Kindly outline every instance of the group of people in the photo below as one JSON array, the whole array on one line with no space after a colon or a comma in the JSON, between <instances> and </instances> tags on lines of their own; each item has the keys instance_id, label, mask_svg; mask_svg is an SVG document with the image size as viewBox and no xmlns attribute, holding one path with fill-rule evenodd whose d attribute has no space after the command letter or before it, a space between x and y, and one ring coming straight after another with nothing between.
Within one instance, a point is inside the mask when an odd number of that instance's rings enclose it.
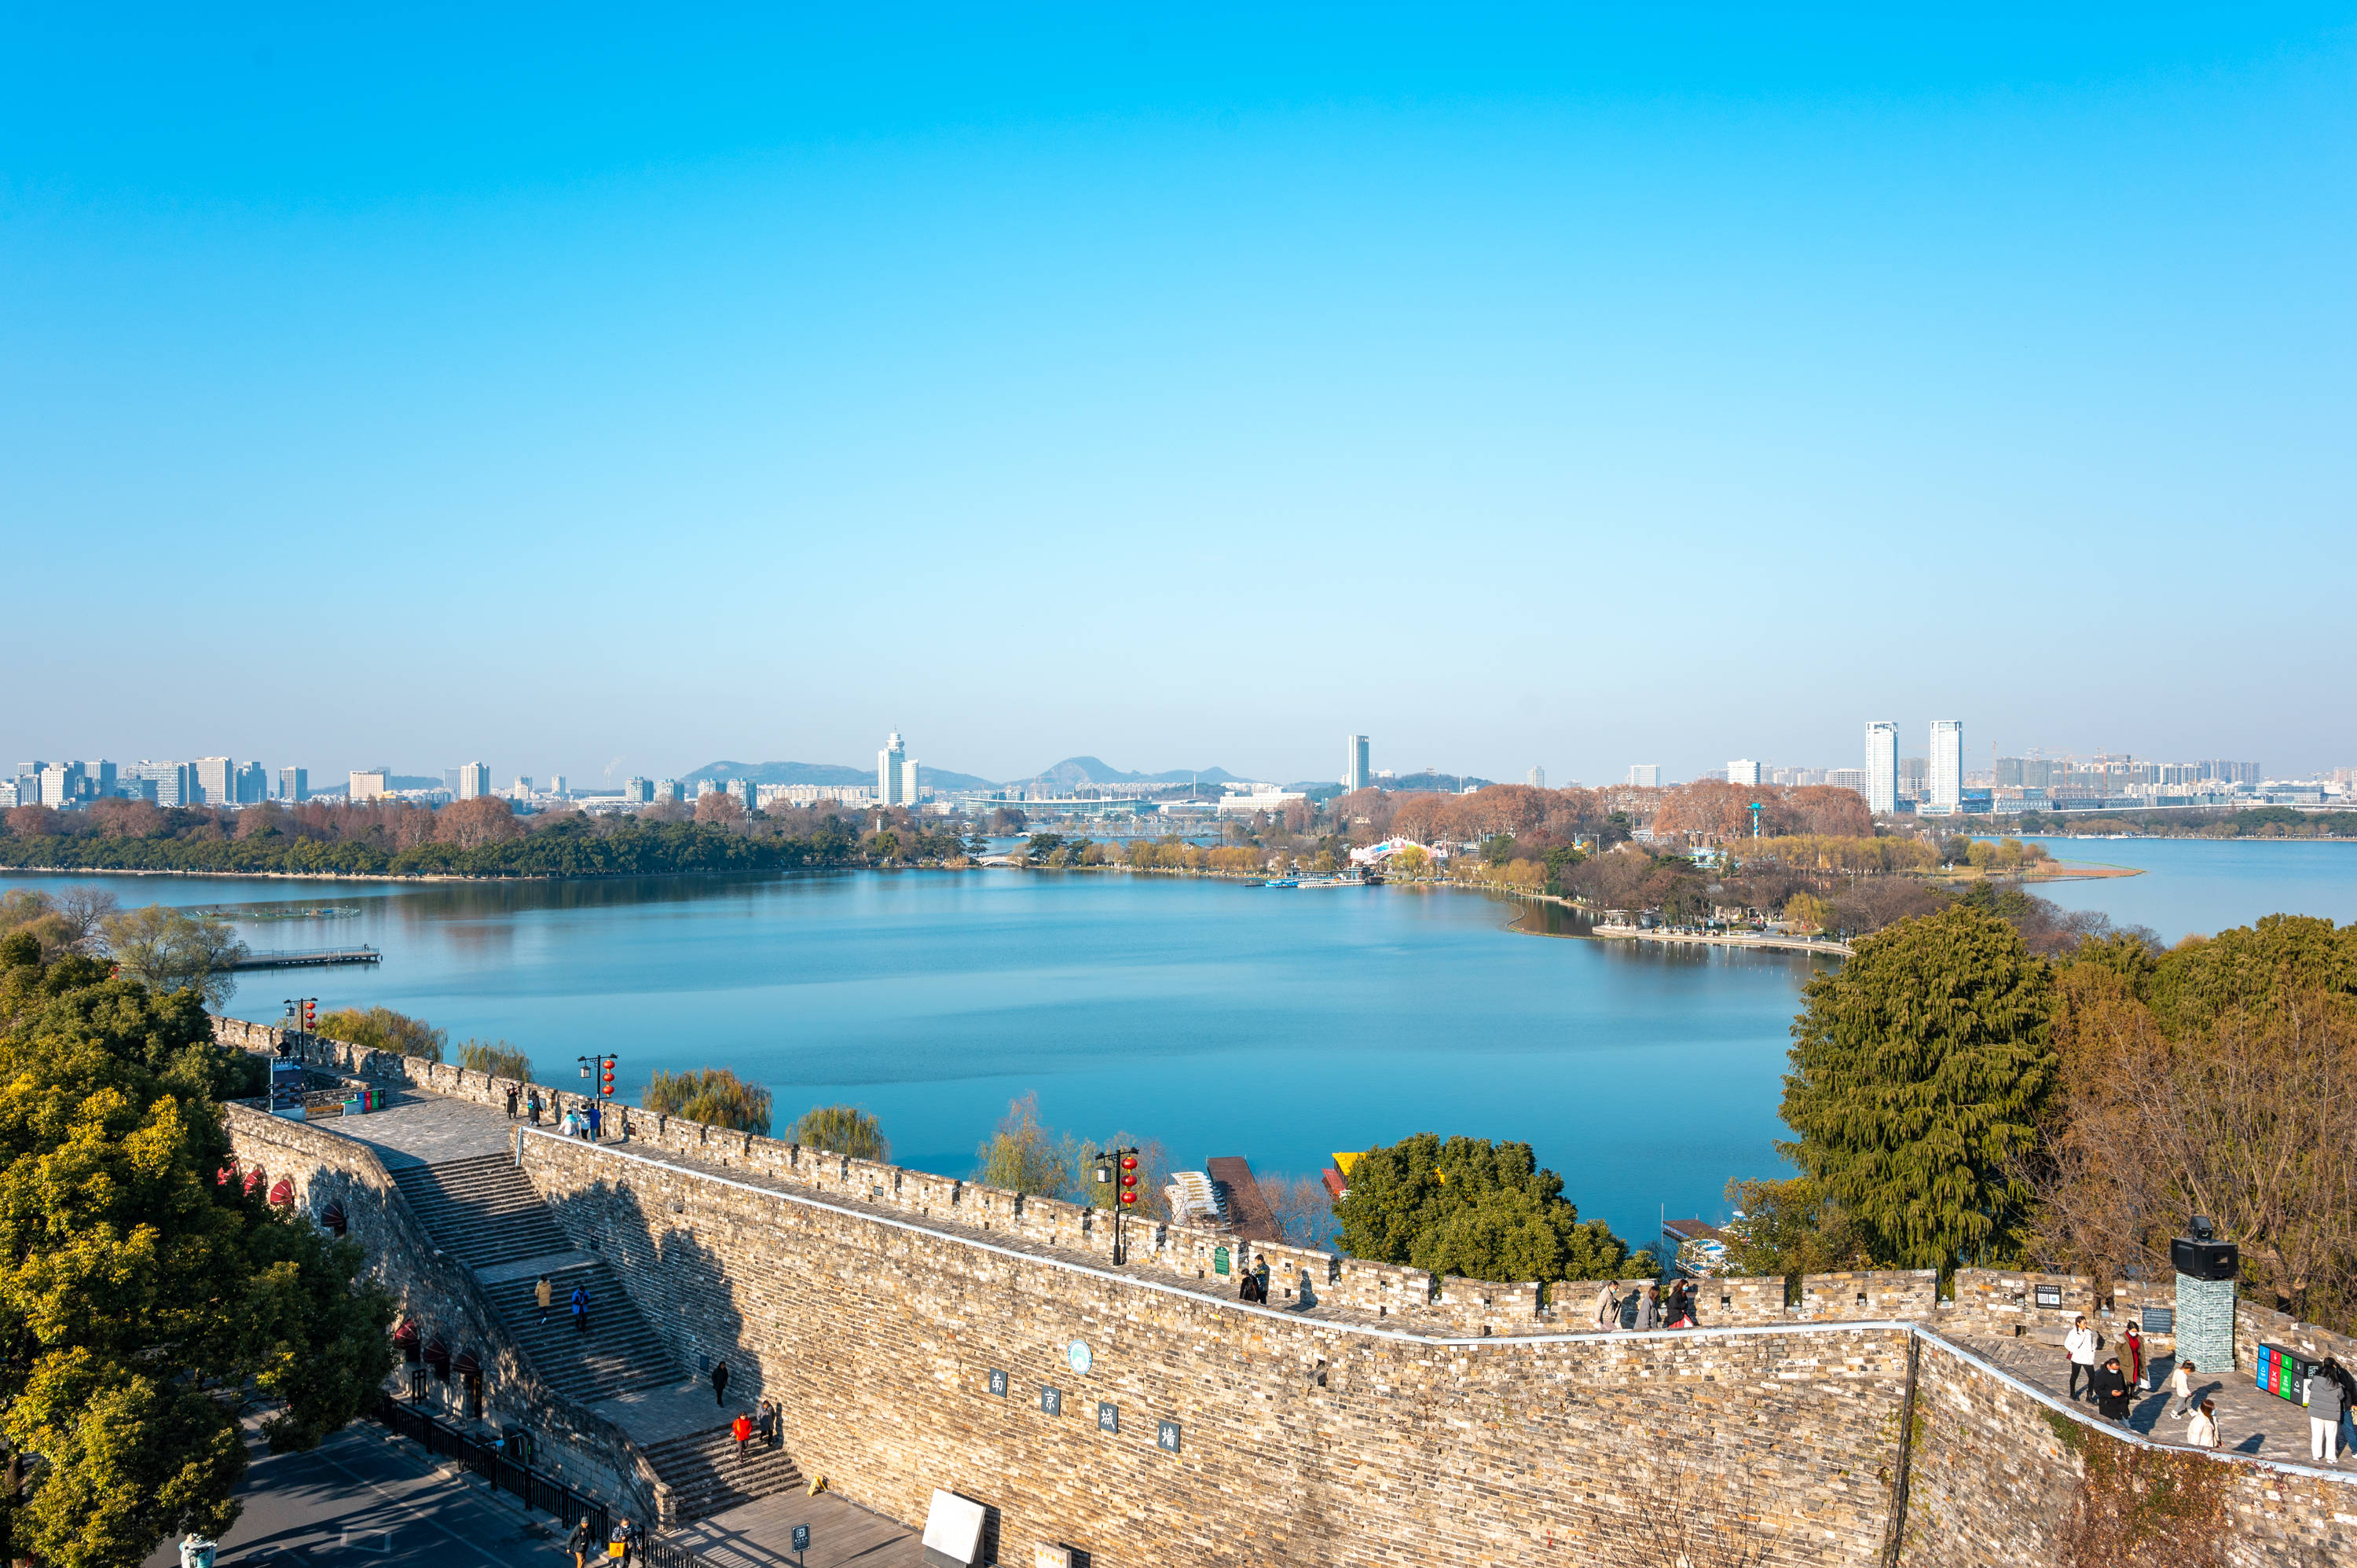
<instances>
[{"instance_id":1,"label":"group of people","mask_svg":"<svg viewBox=\"0 0 2357 1568\"><path fill-rule=\"evenodd\" d=\"M589 1313L592 1300L585 1283L575 1285L567 1304L577 1335L586 1336L589 1331ZM554 1290L550 1275L542 1273L533 1287L539 1324L545 1325L554 1301Z\"/></svg>"},{"instance_id":2,"label":"group of people","mask_svg":"<svg viewBox=\"0 0 2357 1568\"><path fill-rule=\"evenodd\" d=\"M608 1110L599 1100L590 1099L577 1106L565 1109L555 1128L562 1136L598 1141L605 1135ZM525 1114L532 1125L541 1126L545 1108L538 1088L524 1090L512 1083L506 1090L506 1112L511 1119ZM616 1106L613 1112L619 1122L618 1134L626 1142L630 1136L627 1107Z\"/></svg>"},{"instance_id":3,"label":"group of people","mask_svg":"<svg viewBox=\"0 0 2357 1568\"><path fill-rule=\"evenodd\" d=\"M2070 1365L2070 1399L2092 1398L2103 1418L2126 1427L2135 1393L2150 1387L2140 1332L2133 1323L2125 1329L2119 1352L2097 1360L2103 1350L2102 1337L2082 1314L2063 1338ZM2357 1376L2333 1358L2326 1358L2309 1380L2307 1392L2311 1462L2337 1465L2341 1447L2357 1448L2357 1431L2349 1431L2357 1404ZM2184 1441L2190 1446L2213 1449L2223 1446L2215 1399L2205 1397L2195 1402L2194 1382L2200 1368L2194 1360L2180 1358L2174 1362L2166 1388L2171 1399L2168 1419L2188 1421Z\"/></svg>"},{"instance_id":4,"label":"group of people","mask_svg":"<svg viewBox=\"0 0 2357 1568\"><path fill-rule=\"evenodd\" d=\"M604 1544L606 1558L619 1568L628 1568L633 1558L641 1556L641 1533L632 1520L622 1518L614 1523ZM567 1547L574 1556L576 1568L587 1568L590 1557L597 1544L594 1540L590 1519L584 1515L568 1537Z\"/></svg>"},{"instance_id":5,"label":"group of people","mask_svg":"<svg viewBox=\"0 0 2357 1568\"><path fill-rule=\"evenodd\" d=\"M1256 1254L1253 1267L1243 1272L1239 1283L1239 1297L1244 1301L1266 1304L1269 1294L1271 1271L1265 1254Z\"/></svg>"},{"instance_id":6,"label":"group of people","mask_svg":"<svg viewBox=\"0 0 2357 1568\"><path fill-rule=\"evenodd\" d=\"M1608 1331L1626 1328L1640 1331L1699 1327L1698 1297L1691 1283L1682 1278L1674 1281L1669 1297L1664 1301L1658 1283L1632 1289L1625 1298L1609 1281L1599 1287L1595 1305L1596 1327Z\"/></svg>"},{"instance_id":7,"label":"group of people","mask_svg":"<svg viewBox=\"0 0 2357 1568\"><path fill-rule=\"evenodd\" d=\"M748 1444L758 1436L764 1450L776 1448L780 1442L781 1414L775 1402L765 1399L759 1402L756 1412L748 1414L741 1410L731 1423L730 1434L736 1444L738 1461L742 1463L748 1456Z\"/></svg>"}]
</instances>

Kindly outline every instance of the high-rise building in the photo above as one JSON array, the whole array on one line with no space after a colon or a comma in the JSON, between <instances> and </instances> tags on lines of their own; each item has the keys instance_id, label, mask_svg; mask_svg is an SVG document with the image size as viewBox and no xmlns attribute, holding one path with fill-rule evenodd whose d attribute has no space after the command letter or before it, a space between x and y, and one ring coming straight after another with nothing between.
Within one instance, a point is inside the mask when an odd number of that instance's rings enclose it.
<instances>
[{"instance_id":1,"label":"high-rise building","mask_svg":"<svg viewBox=\"0 0 2357 1568\"><path fill-rule=\"evenodd\" d=\"M282 800L299 803L308 799L307 769L301 767L284 767L279 771L279 797Z\"/></svg>"},{"instance_id":2,"label":"high-rise building","mask_svg":"<svg viewBox=\"0 0 2357 1568\"><path fill-rule=\"evenodd\" d=\"M695 799L700 800L706 795L721 791L726 788L721 781L707 777L696 780L694 794Z\"/></svg>"},{"instance_id":3,"label":"high-rise building","mask_svg":"<svg viewBox=\"0 0 2357 1568\"><path fill-rule=\"evenodd\" d=\"M141 789L141 798L151 798L159 807L177 808L195 803L192 765L166 761L143 760L127 766L123 771L125 778L147 787ZM152 798L147 792L152 788Z\"/></svg>"},{"instance_id":4,"label":"high-rise building","mask_svg":"<svg viewBox=\"0 0 2357 1568\"><path fill-rule=\"evenodd\" d=\"M461 782L461 769L455 768L444 769L442 773L443 788L453 800L462 798L460 793Z\"/></svg>"},{"instance_id":5,"label":"high-rise building","mask_svg":"<svg viewBox=\"0 0 2357 1568\"><path fill-rule=\"evenodd\" d=\"M1870 813L1892 814L1898 810L1899 784L1898 725L1893 721L1873 721L1866 725L1866 802Z\"/></svg>"},{"instance_id":6,"label":"high-rise building","mask_svg":"<svg viewBox=\"0 0 2357 1568\"><path fill-rule=\"evenodd\" d=\"M83 799L87 774L85 765L78 761L45 768L38 776L38 802L43 805L61 809L80 804Z\"/></svg>"},{"instance_id":7,"label":"high-rise building","mask_svg":"<svg viewBox=\"0 0 2357 1568\"><path fill-rule=\"evenodd\" d=\"M535 793L534 781L530 776L518 776L510 793L511 799L520 801L531 800Z\"/></svg>"},{"instance_id":8,"label":"high-rise building","mask_svg":"<svg viewBox=\"0 0 2357 1568\"><path fill-rule=\"evenodd\" d=\"M727 787L728 792L737 799L748 816L757 809L759 797L759 787L753 779L748 778L731 781Z\"/></svg>"},{"instance_id":9,"label":"high-rise building","mask_svg":"<svg viewBox=\"0 0 2357 1568\"><path fill-rule=\"evenodd\" d=\"M902 800L912 807L920 800L920 764L916 759L911 758L904 761L901 768Z\"/></svg>"},{"instance_id":10,"label":"high-rise building","mask_svg":"<svg viewBox=\"0 0 2357 1568\"><path fill-rule=\"evenodd\" d=\"M563 775L554 775L551 779L548 793L561 798L568 795L567 778Z\"/></svg>"},{"instance_id":11,"label":"high-rise building","mask_svg":"<svg viewBox=\"0 0 2357 1568\"><path fill-rule=\"evenodd\" d=\"M1938 815L1953 814L1959 810L1962 802L1964 773L1964 727L1962 720L1936 720L1931 722L1926 800L1919 805L1919 811Z\"/></svg>"},{"instance_id":12,"label":"high-rise building","mask_svg":"<svg viewBox=\"0 0 2357 1568\"><path fill-rule=\"evenodd\" d=\"M1546 778L1544 767L1534 766L1528 771L1527 783L1529 787L1542 789L1546 787Z\"/></svg>"},{"instance_id":13,"label":"high-rise building","mask_svg":"<svg viewBox=\"0 0 2357 1568\"><path fill-rule=\"evenodd\" d=\"M462 764L456 771L456 779L445 780L453 785L456 798L461 800L490 795L491 791L490 775L487 765L479 760Z\"/></svg>"},{"instance_id":14,"label":"high-rise building","mask_svg":"<svg viewBox=\"0 0 2357 1568\"><path fill-rule=\"evenodd\" d=\"M665 779L657 781L654 787L653 800L659 802L683 802L684 799L683 786L675 779Z\"/></svg>"},{"instance_id":15,"label":"high-rise building","mask_svg":"<svg viewBox=\"0 0 2357 1568\"><path fill-rule=\"evenodd\" d=\"M269 771L265 766L257 761L241 765L235 771L234 793L236 803L242 805L261 803L268 798L270 779Z\"/></svg>"},{"instance_id":16,"label":"high-rise building","mask_svg":"<svg viewBox=\"0 0 2357 1568\"><path fill-rule=\"evenodd\" d=\"M221 805L234 803L234 767L229 757L199 757L193 765L197 803Z\"/></svg>"},{"instance_id":17,"label":"high-rise building","mask_svg":"<svg viewBox=\"0 0 2357 1568\"><path fill-rule=\"evenodd\" d=\"M1650 788L1659 788L1661 781L1661 767L1657 764L1633 764L1629 768L1627 783L1631 786Z\"/></svg>"},{"instance_id":18,"label":"high-rise building","mask_svg":"<svg viewBox=\"0 0 2357 1568\"><path fill-rule=\"evenodd\" d=\"M1373 782L1370 768L1370 738L1364 735L1352 735L1348 737L1345 774L1341 781L1346 791L1354 791L1367 788Z\"/></svg>"},{"instance_id":19,"label":"high-rise building","mask_svg":"<svg viewBox=\"0 0 2357 1568\"><path fill-rule=\"evenodd\" d=\"M1729 761L1727 766L1727 779L1731 784L1741 786L1759 786L1762 781L1760 763L1748 758Z\"/></svg>"},{"instance_id":20,"label":"high-rise building","mask_svg":"<svg viewBox=\"0 0 2357 1568\"><path fill-rule=\"evenodd\" d=\"M653 784L641 777L633 776L626 780L622 792L623 799L626 803L651 803L653 799Z\"/></svg>"},{"instance_id":21,"label":"high-rise building","mask_svg":"<svg viewBox=\"0 0 2357 1568\"><path fill-rule=\"evenodd\" d=\"M348 800L356 802L365 801L391 794L389 769L381 768L352 770L349 773Z\"/></svg>"},{"instance_id":22,"label":"high-rise building","mask_svg":"<svg viewBox=\"0 0 2357 1568\"><path fill-rule=\"evenodd\" d=\"M887 806L904 803L903 765L906 759L904 741L899 731L889 734L888 746L878 754L877 804Z\"/></svg>"}]
</instances>

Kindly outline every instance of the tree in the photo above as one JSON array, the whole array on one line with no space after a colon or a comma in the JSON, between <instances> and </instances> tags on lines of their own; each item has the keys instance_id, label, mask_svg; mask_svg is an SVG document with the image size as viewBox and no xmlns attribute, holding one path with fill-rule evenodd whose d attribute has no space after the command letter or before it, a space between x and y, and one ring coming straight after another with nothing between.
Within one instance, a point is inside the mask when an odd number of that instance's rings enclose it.
<instances>
[{"instance_id":1,"label":"tree","mask_svg":"<svg viewBox=\"0 0 2357 1568\"><path fill-rule=\"evenodd\" d=\"M725 790L714 790L699 797L694 803L694 821L701 824L728 828L740 828L747 822L747 814L741 802L736 796Z\"/></svg>"},{"instance_id":2,"label":"tree","mask_svg":"<svg viewBox=\"0 0 2357 1568\"><path fill-rule=\"evenodd\" d=\"M156 906L106 916L100 924L107 945L123 974L160 992L195 989L214 1008L222 1004L236 988L232 967L249 952L227 920Z\"/></svg>"},{"instance_id":3,"label":"tree","mask_svg":"<svg viewBox=\"0 0 2357 1568\"><path fill-rule=\"evenodd\" d=\"M1811 978L1791 1051L1781 1115L1797 1138L1778 1147L1856 1222L1867 1253L1878 1266L1951 1269L1964 1263L2008 1264L2021 1256L2031 1195L2017 1173L2056 1086L2057 1068L2047 1023L2052 987L2048 971L2006 921L1961 907L1902 922L1859 943L1844 968Z\"/></svg>"},{"instance_id":4,"label":"tree","mask_svg":"<svg viewBox=\"0 0 2357 1568\"><path fill-rule=\"evenodd\" d=\"M1286 1244L1314 1250L1327 1250L1334 1244L1335 1224L1332 1196L1320 1177L1287 1176L1275 1173L1259 1176L1258 1184Z\"/></svg>"},{"instance_id":5,"label":"tree","mask_svg":"<svg viewBox=\"0 0 2357 1568\"><path fill-rule=\"evenodd\" d=\"M1724 1194L1737 1216L1725 1227L1727 1272L1736 1276L1792 1276L1871 1267L1855 1222L1806 1177L1788 1180L1732 1180Z\"/></svg>"},{"instance_id":6,"label":"tree","mask_svg":"<svg viewBox=\"0 0 2357 1568\"><path fill-rule=\"evenodd\" d=\"M1158 1138L1144 1137L1123 1129L1101 1143L1091 1141L1082 1144L1075 1162L1083 1200L1092 1207L1110 1209L1117 1206L1121 1173L1116 1163L1112 1170L1114 1180L1100 1184L1093 1177L1100 1160L1121 1149L1135 1149L1138 1165L1135 1171L1137 1201L1127 1209L1131 1215L1168 1220L1171 1216L1164 1190L1172 1180L1172 1165L1167 1147Z\"/></svg>"},{"instance_id":7,"label":"tree","mask_svg":"<svg viewBox=\"0 0 2357 1568\"><path fill-rule=\"evenodd\" d=\"M360 1275L362 1251L219 1174L232 1159L218 1099L248 1090L260 1059L216 1047L195 990L160 993L85 956L42 961L38 943L21 932L0 942L0 1432L29 1475L29 1492L0 1497L0 1550L68 1568L114 1568L144 1560L167 1535L193 1530L218 1536L239 1514L231 1495L246 1463L238 1418L250 1402L279 1403L261 1425L274 1451L310 1448L364 1408L391 1369L391 1300Z\"/></svg>"},{"instance_id":8,"label":"tree","mask_svg":"<svg viewBox=\"0 0 2357 1568\"><path fill-rule=\"evenodd\" d=\"M446 806L430 815L432 838L467 851L522 837L526 830L506 800L491 795L480 795Z\"/></svg>"},{"instance_id":9,"label":"tree","mask_svg":"<svg viewBox=\"0 0 2357 1568\"><path fill-rule=\"evenodd\" d=\"M1426 1133L1361 1155L1351 1169L1348 1191L1333 1210L1342 1249L1353 1256L1489 1281L1555 1281L1627 1277L1655 1273L1650 1253L1635 1253L1601 1221L1581 1222L1557 1173L1537 1167L1530 1145Z\"/></svg>"},{"instance_id":10,"label":"tree","mask_svg":"<svg viewBox=\"0 0 2357 1568\"><path fill-rule=\"evenodd\" d=\"M879 1120L863 1109L846 1103L810 1108L795 1123L790 1136L794 1143L855 1158L881 1162L889 1160L889 1144L881 1132Z\"/></svg>"},{"instance_id":11,"label":"tree","mask_svg":"<svg viewBox=\"0 0 2357 1568\"><path fill-rule=\"evenodd\" d=\"M470 1038L457 1048L457 1065L465 1069L483 1072L492 1077L527 1082L532 1081L533 1067L528 1052L511 1047L504 1039L490 1042Z\"/></svg>"},{"instance_id":12,"label":"tree","mask_svg":"<svg viewBox=\"0 0 2357 1568\"><path fill-rule=\"evenodd\" d=\"M772 1096L768 1088L747 1082L726 1068L708 1068L681 1072L655 1071L640 1101L645 1110L740 1132L767 1135L771 1126Z\"/></svg>"},{"instance_id":13,"label":"tree","mask_svg":"<svg viewBox=\"0 0 2357 1568\"><path fill-rule=\"evenodd\" d=\"M1059 1138L1039 1123L1036 1090L1012 1101L994 1134L978 1147L977 1183L1028 1195L1055 1197L1067 1197L1078 1184L1078 1151L1070 1137Z\"/></svg>"},{"instance_id":14,"label":"tree","mask_svg":"<svg viewBox=\"0 0 2357 1568\"><path fill-rule=\"evenodd\" d=\"M368 1049L387 1052L437 1064L443 1060L448 1031L430 1026L424 1021L381 1005L364 1009L348 1008L335 1010L319 1016L316 1031L328 1038Z\"/></svg>"}]
</instances>

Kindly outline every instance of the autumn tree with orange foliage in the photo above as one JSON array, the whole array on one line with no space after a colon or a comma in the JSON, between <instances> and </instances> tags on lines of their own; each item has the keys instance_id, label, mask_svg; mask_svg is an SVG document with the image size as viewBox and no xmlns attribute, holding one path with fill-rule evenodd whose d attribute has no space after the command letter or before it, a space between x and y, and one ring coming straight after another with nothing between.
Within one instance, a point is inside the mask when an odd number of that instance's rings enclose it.
<instances>
[{"instance_id":1,"label":"autumn tree with orange foliage","mask_svg":"<svg viewBox=\"0 0 2357 1568\"><path fill-rule=\"evenodd\" d=\"M508 801L498 797L486 795L461 800L433 813L432 839L466 850L522 837L526 829L517 821Z\"/></svg>"}]
</instances>

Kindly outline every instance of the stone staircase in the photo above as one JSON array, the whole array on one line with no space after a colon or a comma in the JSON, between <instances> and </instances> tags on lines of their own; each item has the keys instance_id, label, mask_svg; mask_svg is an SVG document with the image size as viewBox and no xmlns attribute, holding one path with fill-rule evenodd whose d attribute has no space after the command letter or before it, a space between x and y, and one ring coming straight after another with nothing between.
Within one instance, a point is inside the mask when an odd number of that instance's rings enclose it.
<instances>
[{"instance_id":1,"label":"stone staircase","mask_svg":"<svg viewBox=\"0 0 2357 1568\"><path fill-rule=\"evenodd\" d=\"M642 1447L642 1452L673 1494L677 1522L683 1523L733 1508L740 1504L802 1486L804 1478L784 1449L763 1449L758 1434L748 1446L746 1457L740 1461L726 1426L715 1430L687 1434Z\"/></svg>"},{"instance_id":2,"label":"stone staircase","mask_svg":"<svg viewBox=\"0 0 2357 1568\"><path fill-rule=\"evenodd\" d=\"M543 1199L505 1153L393 1168L390 1173L435 1240L448 1253L474 1269L572 1251L572 1244L556 1226Z\"/></svg>"},{"instance_id":3,"label":"stone staircase","mask_svg":"<svg viewBox=\"0 0 2357 1568\"><path fill-rule=\"evenodd\" d=\"M390 1173L436 1245L469 1268L516 1345L548 1387L584 1404L684 1384L683 1375L605 1260L576 1249L509 1154L500 1153L393 1167ZM715 1425L652 1442L639 1441L640 1450L673 1493L673 1523L683 1523L802 1485L800 1470L782 1450L764 1450L756 1441L740 1462L722 1409L713 1409ZM587 1286L591 1301L588 1334L576 1331L567 1305L576 1286ZM544 1272L550 1280L553 1299L546 1324L540 1323L535 1283ZM607 1407L628 1431L635 1423L624 1408ZM675 1415L661 1419L655 1430L678 1424Z\"/></svg>"}]
</instances>

